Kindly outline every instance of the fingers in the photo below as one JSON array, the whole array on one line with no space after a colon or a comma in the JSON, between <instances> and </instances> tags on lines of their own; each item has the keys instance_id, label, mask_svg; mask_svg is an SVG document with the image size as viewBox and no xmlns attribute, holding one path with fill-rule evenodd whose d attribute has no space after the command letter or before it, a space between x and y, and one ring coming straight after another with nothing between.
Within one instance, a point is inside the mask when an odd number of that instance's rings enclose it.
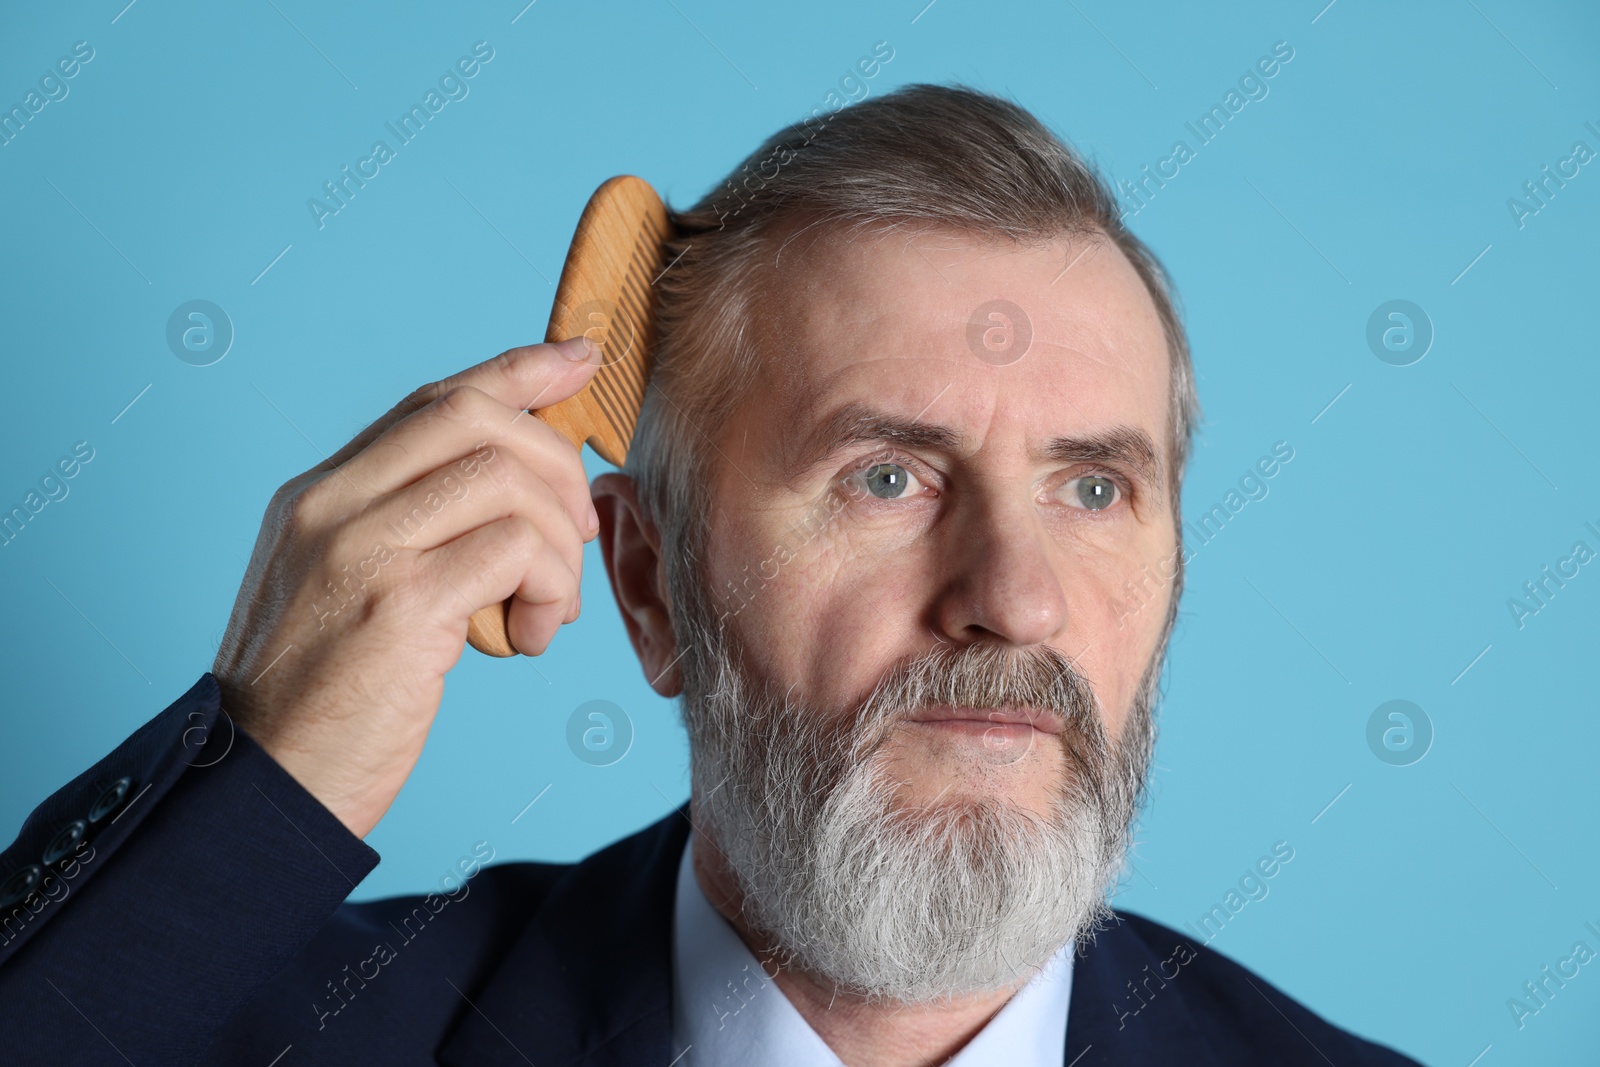
<instances>
[{"instance_id":1,"label":"fingers","mask_svg":"<svg viewBox=\"0 0 1600 1067\"><path fill-rule=\"evenodd\" d=\"M359 562L370 565L375 544L380 565L395 557L388 550L404 550L414 572L387 582L386 613L408 630L428 621L462 626L474 611L513 598L507 627L512 644L531 655L542 651L562 622L576 617L584 542L597 535L594 511L580 454L560 432L526 413L571 398L590 381L599 363L599 348L582 338L514 349L412 393L323 464L287 484L274 499L280 522L336 560L357 544L368 552ZM429 613L419 618L408 603Z\"/></svg>"},{"instance_id":2,"label":"fingers","mask_svg":"<svg viewBox=\"0 0 1600 1067\"><path fill-rule=\"evenodd\" d=\"M464 386L451 389L388 428L356 456L340 467L357 483L376 493L390 492L412 482L485 443L515 447L537 469L541 455L568 459L577 452L563 435L522 409L506 405L476 387Z\"/></svg>"},{"instance_id":3,"label":"fingers","mask_svg":"<svg viewBox=\"0 0 1600 1067\"><path fill-rule=\"evenodd\" d=\"M492 497L496 486L514 489L523 484L526 472L533 471L550 487L584 540L588 540L592 503L580 454L562 434L530 415L508 407L473 387L456 388L391 427L357 457L324 478L323 491L333 502L327 506L336 515L351 515L373 509L375 496L381 509L384 497L397 496L453 469L474 488L483 486L482 496ZM433 488L451 498L461 489L447 481Z\"/></svg>"},{"instance_id":4,"label":"fingers","mask_svg":"<svg viewBox=\"0 0 1600 1067\"><path fill-rule=\"evenodd\" d=\"M508 623L508 636L514 647L527 656L543 653L562 623L576 617L575 606L579 591L579 576L567 566L558 550L527 517L515 515L481 526L424 554L421 561L440 584L435 593L445 600L445 613L465 631L466 622L475 611L513 597Z\"/></svg>"},{"instance_id":5,"label":"fingers","mask_svg":"<svg viewBox=\"0 0 1600 1067\"><path fill-rule=\"evenodd\" d=\"M574 574L581 574L584 542L591 538L595 531L574 521L571 509L541 473L536 473L509 451L501 451L484 461L482 451L445 467L379 500L354 523L350 534L353 544L367 545L380 540L391 547L421 552L436 548L480 527L515 515L529 520ZM586 484L581 488L587 509L588 490Z\"/></svg>"},{"instance_id":6,"label":"fingers","mask_svg":"<svg viewBox=\"0 0 1600 1067\"><path fill-rule=\"evenodd\" d=\"M424 404L454 389L468 387L480 390L507 406L519 409L532 409L549 406L576 394L600 365L600 348L582 335L556 343L544 343L510 349L484 362L418 390Z\"/></svg>"},{"instance_id":7,"label":"fingers","mask_svg":"<svg viewBox=\"0 0 1600 1067\"><path fill-rule=\"evenodd\" d=\"M579 454L562 434L527 414L513 411L477 389L462 386L394 425L356 458L319 479L314 512L326 523L358 522L371 515L381 518L380 529L366 531L394 544L411 545L411 539L424 525L433 529L421 548L443 544L438 529L454 536L491 520L506 517L538 495L539 502L554 502L582 543L591 537L589 482ZM470 499L469 507L453 506L444 523L429 523L434 513L462 498Z\"/></svg>"},{"instance_id":8,"label":"fingers","mask_svg":"<svg viewBox=\"0 0 1600 1067\"><path fill-rule=\"evenodd\" d=\"M315 469L328 469L348 463L394 425L454 389L465 387L475 388L514 410L546 408L579 392L588 381L600 363L600 349L582 336L557 343L543 343L513 348L479 364L414 391L383 416L372 423Z\"/></svg>"}]
</instances>

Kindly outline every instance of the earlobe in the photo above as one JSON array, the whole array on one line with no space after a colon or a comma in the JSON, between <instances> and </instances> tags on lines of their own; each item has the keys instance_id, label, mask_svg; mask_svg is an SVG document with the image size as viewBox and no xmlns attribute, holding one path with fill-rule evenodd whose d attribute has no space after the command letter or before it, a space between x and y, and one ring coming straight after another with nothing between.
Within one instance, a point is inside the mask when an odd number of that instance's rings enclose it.
<instances>
[{"instance_id":1,"label":"earlobe","mask_svg":"<svg viewBox=\"0 0 1600 1067\"><path fill-rule=\"evenodd\" d=\"M664 697L676 696L683 690L677 665L679 651L664 590L659 532L641 507L635 481L622 473L606 473L595 479L590 489L600 521L599 543L611 585L625 626L646 677L656 691Z\"/></svg>"}]
</instances>

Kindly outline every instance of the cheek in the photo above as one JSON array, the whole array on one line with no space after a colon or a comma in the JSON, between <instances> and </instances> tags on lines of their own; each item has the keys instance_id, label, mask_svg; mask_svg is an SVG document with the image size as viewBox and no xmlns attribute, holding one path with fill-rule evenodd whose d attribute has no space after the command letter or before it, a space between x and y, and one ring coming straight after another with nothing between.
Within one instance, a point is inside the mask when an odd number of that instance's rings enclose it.
<instances>
[{"instance_id":1,"label":"cheek","mask_svg":"<svg viewBox=\"0 0 1600 1067\"><path fill-rule=\"evenodd\" d=\"M1147 528L1118 547L1085 547L1067 554L1062 578L1069 602L1069 637L1063 651L1072 656L1082 655L1078 666L1093 685L1105 713L1108 731L1115 735L1120 730L1165 624L1174 582L1164 575L1172 568L1163 565L1177 548L1172 538Z\"/></svg>"},{"instance_id":2,"label":"cheek","mask_svg":"<svg viewBox=\"0 0 1600 1067\"><path fill-rule=\"evenodd\" d=\"M1085 530L1065 520L1052 532L1056 542L1055 570L1076 617L1073 631L1087 630L1096 640L1124 644L1147 625L1146 614L1162 615L1171 580L1161 578L1162 569L1157 565L1168 540L1145 524L1132 521Z\"/></svg>"},{"instance_id":3,"label":"cheek","mask_svg":"<svg viewBox=\"0 0 1600 1067\"><path fill-rule=\"evenodd\" d=\"M770 579L753 583L759 587L737 617L738 631L752 657L768 677L798 683L810 698L838 705L858 699L890 663L921 646L914 633L922 593L917 576L925 573L907 548L889 549L872 538L850 533L837 517L830 527L814 533L775 538L762 558L787 561L764 568Z\"/></svg>"},{"instance_id":4,"label":"cheek","mask_svg":"<svg viewBox=\"0 0 1600 1067\"><path fill-rule=\"evenodd\" d=\"M1147 660L1141 658L1136 662L1119 654L1110 661L1093 667L1085 665L1094 680L1097 694L1104 707L1104 723L1108 736L1114 739L1121 737Z\"/></svg>"}]
</instances>

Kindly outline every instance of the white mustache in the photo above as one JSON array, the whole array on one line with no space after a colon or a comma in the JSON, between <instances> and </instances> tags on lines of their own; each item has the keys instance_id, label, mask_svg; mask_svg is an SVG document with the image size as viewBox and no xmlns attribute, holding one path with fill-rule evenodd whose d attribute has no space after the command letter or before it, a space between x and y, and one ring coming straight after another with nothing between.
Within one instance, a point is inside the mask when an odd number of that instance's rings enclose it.
<instances>
[{"instance_id":1,"label":"white mustache","mask_svg":"<svg viewBox=\"0 0 1600 1067\"><path fill-rule=\"evenodd\" d=\"M1093 689L1060 652L993 645L941 646L896 663L854 707L824 706L749 672L723 643L706 648L706 671L688 671L684 703L694 761L696 830L703 829L739 881L746 920L772 942L784 966L801 966L858 993L911 1002L999 987L1027 973L1107 914L1105 899L1118 871L1144 775L1143 729L1127 730L1128 750L1109 742ZM878 746L916 711L938 703L977 707L1026 707L1061 720L1060 734L1029 736L1059 742L1071 773L1061 774L1049 812L1024 811L996 798L958 797L945 809L899 810L895 782L875 755ZM1134 708L1130 725L1148 717L1148 709Z\"/></svg>"},{"instance_id":2,"label":"white mustache","mask_svg":"<svg viewBox=\"0 0 1600 1067\"><path fill-rule=\"evenodd\" d=\"M1024 711L1030 719L1044 720L1040 728L1060 734L1064 743L1082 758L1100 760L1109 758L1110 748L1098 700L1090 683L1075 670L1065 654L1046 646L1018 649L992 644L977 644L960 647L941 645L892 667L858 706L850 732L850 749L858 761L882 744L897 727L931 707L945 706L1000 711Z\"/></svg>"}]
</instances>

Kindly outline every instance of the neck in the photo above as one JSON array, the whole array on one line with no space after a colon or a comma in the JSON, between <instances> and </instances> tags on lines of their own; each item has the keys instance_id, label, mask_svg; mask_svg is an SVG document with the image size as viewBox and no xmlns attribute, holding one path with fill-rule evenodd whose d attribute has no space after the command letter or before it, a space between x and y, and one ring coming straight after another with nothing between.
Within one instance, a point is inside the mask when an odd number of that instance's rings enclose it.
<instances>
[{"instance_id":1,"label":"neck","mask_svg":"<svg viewBox=\"0 0 1600 1067\"><path fill-rule=\"evenodd\" d=\"M742 895L720 852L703 834L695 834L692 858L696 879L711 905L730 923L770 977L813 1030L848 1067L934 1067L947 1061L971 1040L1025 983L997 991L924 1003L872 1001L837 989L830 980L800 968L778 966L769 947L751 930L742 915Z\"/></svg>"}]
</instances>

